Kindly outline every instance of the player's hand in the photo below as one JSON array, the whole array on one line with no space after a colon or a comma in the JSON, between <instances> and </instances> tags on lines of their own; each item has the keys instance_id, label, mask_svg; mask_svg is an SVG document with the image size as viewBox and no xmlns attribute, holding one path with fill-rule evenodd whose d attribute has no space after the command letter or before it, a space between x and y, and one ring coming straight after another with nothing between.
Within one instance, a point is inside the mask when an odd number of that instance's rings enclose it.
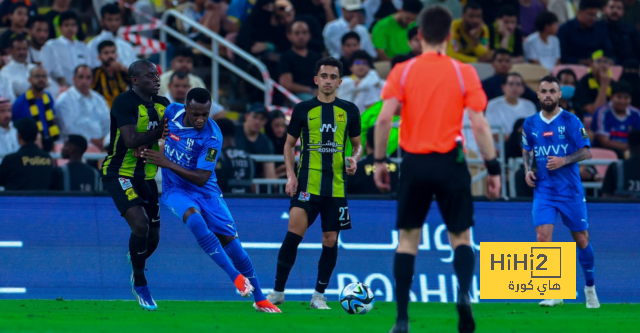
<instances>
[{"instance_id":1,"label":"player's hand","mask_svg":"<svg viewBox=\"0 0 640 333\"><path fill-rule=\"evenodd\" d=\"M390 175L385 163L374 163L375 170L374 175L374 180L377 188L383 193L389 192L391 189Z\"/></svg>"},{"instance_id":2,"label":"player's hand","mask_svg":"<svg viewBox=\"0 0 640 333\"><path fill-rule=\"evenodd\" d=\"M145 159L144 163L154 164L159 167L163 167L167 168L170 166L170 162L166 157L164 153L164 151L159 152L151 149L144 149L141 154L141 157Z\"/></svg>"},{"instance_id":3,"label":"player's hand","mask_svg":"<svg viewBox=\"0 0 640 333\"><path fill-rule=\"evenodd\" d=\"M566 164L566 159L563 157L548 156L547 169L550 170L554 170L558 169Z\"/></svg>"},{"instance_id":4,"label":"player's hand","mask_svg":"<svg viewBox=\"0 0 640 333\"><path fill-rule=\"evenodd\" d=\"M353 157L347 157L347 161L349 162L349 166L346 169L347 176L348 175L353 175L356 173L357 167L357 162L355 158Z\"/></svg>"},{"instance_id":5,"label":"player's hand","mask_svg":"<svg viewBox=\"0 0 640 333\"><path fill-rule=\"evenodd\" d=\"M500 197L501 193L501 179L500 175L489 175L487 178L487 197L492 200L497 199Z\"/></svg>"},{"instance_id":6,"label":"player's hand","mask_svg":"<svg viewBox=\"0 0 640 333\"><path fill-rule=\"evenodd\" d=\"M535 188L535 182L536 178L534 172L532 171L528 171L525 177L525 180L528 186L532 188Z\"/></svg>"},{"instance_id":7,"label":"player's hand","mask_svg":"<svg viewBox=\"0 0 640 333\"><path fill-rule=\"evenodd\" d=\"M143 157L142 156L142 152L149 147L145 146L141 146L133 150L133 156L137 158Z\"/></svg>"},{"instance_id":8,"label":"player's hand","mask_svg":"<svg viewBox=\"0 0 640 333\"><path fill-rule=\"evenodd\" d=\"M169 134L168 125L168 119L165 118L164 121L163 132L161 138L161 139L166 140L167 135Z\"/></svg>"},{"instance_id":9,"label":"player's hand","mask_svg":"<svg viewBox=\"0 0 640 333\"><path fill-rule=\"evenodd\" d=\"M296 194L297 190L298 182L297 178L294 176L290 177L289 177L285 187L285 192L291 197L292 197Z\"/></svg>"}]
</instances>

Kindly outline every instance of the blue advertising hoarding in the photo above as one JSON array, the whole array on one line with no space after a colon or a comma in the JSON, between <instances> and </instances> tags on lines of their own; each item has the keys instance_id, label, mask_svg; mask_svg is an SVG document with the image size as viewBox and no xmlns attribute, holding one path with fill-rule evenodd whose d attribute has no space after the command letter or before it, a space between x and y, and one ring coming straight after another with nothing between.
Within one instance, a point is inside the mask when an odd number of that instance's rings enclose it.
<instances>
[{"instance_id":1,"label":"blue advertising hoarding","mask_svg":"<svg viewBox=\"0 0 640 333\"><path fill-rule=\"evenodd\" d=\"M0 197L0 299L132 299L129 282L130 267L126 260L129 229L108 197ZM350 282L361 281L371 286L380 301L393 301L393 260L398 234L394 229L397 204L393 201L350 200L349 206L354 228L340 234L339 260L326 293L330 300L336 300L341 289ZM239 296L225 274L198 246L193 236L182 222L163 206L161 212L161 240L158 250L147 262L147 278L156 300L239 300ZM640 206L636 204L616 204L592 203L588 206L591 237L596 257L596 282L600 301L607 303L640 302L640 267L637 263L640 246ZM289 203L287 199L247 199L233 198L226 201L236 221L240 239L252 258L262 285L266 289L273 287L278 251L287 229ZM454 302L457 298L457 283L451 264L453 255L439 211L435 202L423 228L423 238L417 260L411 300L425 302ZM477 202L475 206L476 225L473 230L473 244L476 251L480 250L480 242L535 241L530 202ZM309 230L301 246L287 286L288 300L308 300L313 292L321 246L321 232L319 222ZM557 221L553 241L571 241L570 231ZM576 261L578 296L574 302L584 302L582 272ZM479 269L477 266L470 295L474 301L479 301Z\"/></svg>"}]
</instances>

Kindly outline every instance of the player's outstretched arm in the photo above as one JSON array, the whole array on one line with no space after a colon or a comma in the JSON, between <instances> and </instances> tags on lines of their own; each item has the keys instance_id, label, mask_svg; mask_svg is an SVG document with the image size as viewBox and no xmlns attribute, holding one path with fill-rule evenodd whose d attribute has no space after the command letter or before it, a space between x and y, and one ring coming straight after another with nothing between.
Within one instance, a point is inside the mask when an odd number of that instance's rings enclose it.
<instances>
[{"instance_id":1,"label":"player's outstretched arm","mask_svg":"<svg viewBox=\"0 0 640 333\"><path fill-rule=\"evenodd\" d=\"M188 181L200 187L205 185L211 177L212 171L200 169L190 170L184 168L166 158L163 151L159 152L151 149L145 149L140 156L145 159L145 163L149 163L157 165L159 167L166 168L172 171L179 176Z\"/></svg>"},{"instance_id":2,"label":"player's outstretched arm","mask_svg":"<svg viewBox=\"0 0 640 333\"><path fill-rule=\"evenodd\" d=\"M127 148L131 149L135 149L141 146L144 146L152 144L158 141L163 135L165 128L167 120L165 119L163 126L158 126L154 129L146 132L136 132L136 125L126 125L119 128L122 137Z\"/></svg>"}]
</instances>

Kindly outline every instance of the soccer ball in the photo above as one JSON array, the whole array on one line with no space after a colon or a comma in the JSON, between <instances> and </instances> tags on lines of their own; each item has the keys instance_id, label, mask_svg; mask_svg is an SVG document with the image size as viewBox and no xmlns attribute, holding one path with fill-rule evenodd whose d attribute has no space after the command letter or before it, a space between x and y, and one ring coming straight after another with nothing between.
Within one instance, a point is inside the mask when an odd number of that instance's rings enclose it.
<instances>
[{"instance_id":1,"label":"soccer ball","mask_svg":"<svg viewBox=\"0 0 640 333\"><path fill-rule=\"evenodd\" d=\"M360 282L356 282L348 285L343 289L340 295L340 303L343 309L349 314L365 314L373 308L375 295L368 286Z\"/></svg>"}]
</instances>

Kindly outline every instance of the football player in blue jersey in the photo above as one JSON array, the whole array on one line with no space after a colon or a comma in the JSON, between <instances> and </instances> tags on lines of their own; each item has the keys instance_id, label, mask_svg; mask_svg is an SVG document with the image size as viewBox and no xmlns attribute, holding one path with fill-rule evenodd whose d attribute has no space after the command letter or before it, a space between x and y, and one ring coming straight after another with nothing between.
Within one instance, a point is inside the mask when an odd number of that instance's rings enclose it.
<instances>
[{"instance_id":1,"label":"football player in blue jersey","mask_svg":"<svg viewBox=\"0 0 640 333\"><path fill-rule=\"evenodd\" d=\"M525 119L522 133L523 155L527 184L534 189L533 220L539 242L551 242L555 219L559 213L564 224L569 228L577 246L578 258L586 280L585 293L587 308L600 308L595 289L594 280L594 251L589 239L586 203L584 191L580 178L578 162L591 158L590 143L585 127L576 116L560 108L558 104L561 94L559 82L554 76L545 76L539 82L538 95L543 111ZM553 306L562 304L562 300L545 300L540 302L540 306ZM538 170L532 170L534 157Z\"/></svg>"},{"instance_id":2,"label":"football player in blue jersey","mask_svg":"<svg viewBox=\"0 0 640 333\"><path fill-rule=\"evenodd\" d=\"M217 263L227 274L243 297L248 297L252 290L255 301L254 308L261 312L280 313L279 309L266 299L262 292L251 260L238 239L235 223L224 200L214 172L219 154L222 148L222 134L217 124L208 117L211 105L211 97L209 92L202 88L194 88L188 92L185 105L176 103L170 104L165 113L165 117L168 121L169 134L164 147L164 153L146 149L140 154L148 163L152 163L162 168L163 186L162 202L171 209L173 213L185 223L207 255Z\"/></svg>"}]
</instances>

